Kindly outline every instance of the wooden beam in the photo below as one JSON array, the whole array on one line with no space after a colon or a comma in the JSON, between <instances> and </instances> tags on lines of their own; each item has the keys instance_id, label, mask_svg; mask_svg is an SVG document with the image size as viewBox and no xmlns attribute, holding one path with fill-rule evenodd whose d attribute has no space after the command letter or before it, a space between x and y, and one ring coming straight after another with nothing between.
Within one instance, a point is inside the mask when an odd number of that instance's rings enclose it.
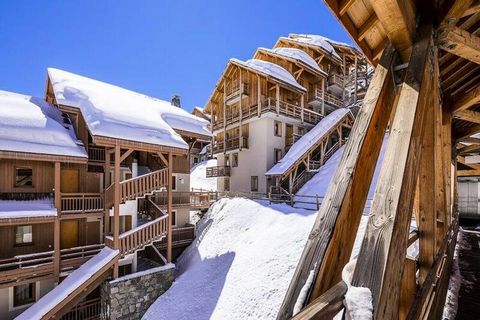
<instances>
[{"instance_id":1,"label":"wooden beam","mask_svg":"<svg viewBox=\"0 0 480 320\"><path fill-rule=\"evenodd\" d=\"M350 7L354 4L356 0L341 0L340 3L339 14L342 16L347 12Z\"/></svg>"},{"instance_id":2,"label":"wooden beam","mask_svg":"<svg viewBox=\"0 0 480 320\"><path fill-rule=\"evenodd\" d=\"M315 282L315 293L310 296L314 299L339 280L342 268L349 258L355 236L365 203L368 191L368 186L372 178L378 155L380 150L392 105L393 85L391 78L391 66L395 55L392 47L388 46L380 62L377 67L354 125L342 157L329 186L316 220L279 312L278 319L288 319L292 316L293 308L304 285L311 271L320 265L324 266ZM341 248L338 252L335 248L327 250L327 246ZM321 285L321 279L325 279L325 284ZM326 261L332 261L329 265Z\"/></svg>"},{"instance_id":3,"label":"wooden beam","mask_svg":"<svg viewBox=\"0 0 480 320\"><path fill-rule=\"evenodd\" d=\"M409 311L415 299L416 289L417 288L416 281L416 260L412 257L407 256L405 259L402 277L402 281L400 299L400 304L399 315L398 319L401 320L406 319Z\"/></svg>"},{"instance_id":4,"label":"wooden beam","mask_svg":"<svg viewBox=\"0 0 480 320\"><path fill-rule=\"evenodd\" d=\"M473 152L474 152L478 153L478 149L480 149L480 145L476 144L471 144L473 145L470 145L457 149L458 154L463 155Z\"/></svg>"},{"instance_id":5,"label":"wooden beam","mask_svg":"<svg viewBox=\"0 0 480 320\"><path fill-rule=\"evenodd\" d=\"M480 132L480 125L476 125L472 127L460 128L455 130L455 139L459 140L459 141L471 136Z\"/></svg>"},{"instance_id":6,"label":"wooden beam","mask_svg":"<svg viewBox=\"0 0 480 320\"><path fill-rule=\"evenodd\" d=\"M457 176L461 177L472 176L480 176L480 170L457 170Z\"/></svg>"},{"instance_id":7,"label":"wooden beam","mask_svg":"<svg viewBox=\"0 0 480 320\"><path fill-rule=\"evenodd\" d=\"M410 54L413 41L416 20L415 19L416 13L412 1L390 0L376 0L370 2L376 15L380 21L388 37L395 48L399 53L403 61L408 61Z\"/></svg>"},{"instance_id":8,"label":"wooden beam","mask_svg":"<svg viewBox=\"0 0 480 320\"><path fill-rule=\"evenodd\" d=\"M120 241L119 237L120 233L120 202L121 198L120 179L120 147L118 144L115 146L114 161L114 221L114 228L113 232L114 246L115 249L120 249ZM114 266L113 274L115 279L118 277L118 261Z\"/></svg>"},{"instance_id":9,"label":"wooden beam","mask_svg":"<svg viewBox=\"0 0 480 320\"><path fill-rule=\"evenodd\" d=\"M452 111L454 114L454 116L460 111L466 110L478 103L480 103L480 85L477 85L477 86L454 102L452 107Z\"/></svg>"},{"instance_id":10,"label":"wooden beam","mask_svg":"<svg viewBox=\"0 0 480 320\"><path fill-rule=\"evenodd\" d=\"M157 153L160 158L162 162L165 166L166 167L168 167L168 163L169 163L167 159L162 153ZM213 148L212 149L213 151Z\"/></svg>"},{"instance_id":11,"label":"wooden beam","mask_svg":"<svg viewBox=\"0 0 480 320\"><path fill-rule=\"evenodd\" d=\"M376 187L369 219L354 273L352 284L356 286L368 288L372 291L374 315L374 319L394 319L398 316L401 281L406 253L407 238L413 207L415 185L418 173L420 152L425 116L431 91L431 77L433 73L432 67L428 60L430 56L433 31L431 24L419 28L403 83L400 88L397 109L391 128L389 142L387 147Z\"/></svg>"},{"instance_id":12,"label":"wooden beam","mask_svg":"<svg viewBox=\"0 0 480 320\"><path fill-rule=\"evenodd\" d=\"M462 110L455 113L454 114L454 118L455 118L471 122L475 123L480 124L480 112L473 111L469 110Z\"/></svg>"},{"instance_id":13,"label":"wooden beam","mask_svg":"<svg viewBox=\"0 0 480 320\"><path fill-rule=\"evenodd\" d=\"M466 137L464 138L458 139L457 141L461 143L465 143L478 144L480 145L480 138L470 137Z\"/></svg>"},{"instance_id":14,"label":"wooden beam","mask_svg":"<svg viewBox=\"0 0 480 320\"><path fill-rule=\"evenodd\" d=\"M129 149L122 155L121 155L120 159L120 163L124 161L134 150L135 149Z\"/></svg>"},{"instance_id":15,"label":"wooden beam","mask_svg":"<svg viewBox=\"0 0 480 320\"><path fill-rule=\"evenodd\" d=\"M444 18L441 24L455 25L461 17L463 17L466 10L470 7L473 2L473 0L455 0L455 1L448 11Z\"/></svg>"},{"instance_id":16,"label":"wooden beam","mask_svg":"<svg viewBox=\"0 0 480 320\"><path fill-rule=\"evenodd\" d=\"M372 13L370 17L363 23L359 29L358 33L358 37L359 41L362 41L371 30L379 23L379 21L375 13Z\"/></svg>"},{"instance_id":17,"label":"wooden beam","mask_svg":"<svg viewBox=\"0 0 480 320\"><path fill-rule=\"evenodd\" d=\"M344 296L347 290L347 285L342 281L335 285L326 292L316 299L299 313L292 318L292 320L300 320L323 319L330 319L334 318L337 313L343 308L343 302Z\"/></svg>"},{"instance_id":18,"label":"wooden beam","mask_svg":"<svg viewBox=\"0 0 480 320\"><path fill-rule=\"evenodd\" d=\"M172 188L173 178L172 180L173 174L173 157L170 152L168 155L168 174L167 197L167 202L168 222L167 245L167 260L169 263L173 261L172 250L172 227L173 221L172 222L173 197Z\"/></svg>"},{"instance_id":19,"label":"wooden beam","mask_svg":"<svg viewBox=\"0 0 480 320\"><path fill-rule=\"evenodd\" d=\"M454 26L447 26L439 29L439 33L438 42L441 49L460 57L473 62L480 64L480 38L466 31Z\"/></svg>"},{"instance_id":20,"label":"wooden beam","mask_svg":"<svg viewBox=\"0 0 480 320\"><path fill-rule=\"evenodd\" d=\"M463 12L462 17L464 17L475 14L476 13L480 12L480 2L477 1L477 3L472 5L472 6Z\"/></svg>"}]
</instances>

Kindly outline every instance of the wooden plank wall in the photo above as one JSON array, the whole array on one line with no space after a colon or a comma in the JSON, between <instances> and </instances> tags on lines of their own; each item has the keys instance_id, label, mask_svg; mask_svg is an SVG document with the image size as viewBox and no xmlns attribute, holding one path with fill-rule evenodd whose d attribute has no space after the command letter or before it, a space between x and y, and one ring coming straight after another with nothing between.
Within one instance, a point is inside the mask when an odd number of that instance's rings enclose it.
<instances>
[{"instance_id":1,"label":"wooden plank wall","mask_svg":"<svg viewBox=\"0 0 480 320\"><path fill-rule=\"evenodd\" d=\"M0 180L0 193L12 193L16 192L29 193L48 193L53 192L54 180L54 163L45 162L18 160L0 159L0 172L2 173L2 177ZM32 176L33 183L33 187L15 187L15 168L20 167L32 168L33 178Z\"/></svg>"},{"instance_id":2,"label":"wooden plank wall","mask_svg":"<svg viewBox=\"0 0 480 320\"><path fill-rule=\"evenodd\" d=\"M53 229L54 223L46 223L42 224L32 224L33 238L33 245L17 246L15 244L15 226L0 226L0 240L1 246L0 255L0 259L10 258L16 255L33 253L38 252L50 251L53 250L53 236L54 234Z\"/></svg>"}]
</instances>

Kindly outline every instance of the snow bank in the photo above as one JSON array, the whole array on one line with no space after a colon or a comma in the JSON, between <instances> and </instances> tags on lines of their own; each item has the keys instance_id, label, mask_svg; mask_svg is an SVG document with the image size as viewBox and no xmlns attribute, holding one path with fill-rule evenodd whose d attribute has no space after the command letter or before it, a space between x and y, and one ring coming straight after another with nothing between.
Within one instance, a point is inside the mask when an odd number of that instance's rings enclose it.
<instances>
[{"instance_id":1,"label":"snow bank","mask_svg":"<svg viewBox=\"0 0 480 320\"><path fill-rule=\"evenodd\" d=\"M368 320L373 319L373 310L372 295L370 289L363 287L356 287L350 284L351 282L355 268L356 260L352 260L346 264L342 272L342 280L346 283L347 287L347 291L345 295L344 301L345 309L345 318L348 320Z\"/></svg>"},{"instance_id":2,"label":"snow bank","mask_svg":"<svg viewBox=\"0 0 480 320\"><path fill-rule=\"evenodd\" d=\"M44 316L58 304L74 292L78 287L89 279L100 269L106 265L119 254L119 251L105 247L100 252L78 268L78 269L74 271L57 286L16 318L16 320L23 320L40 319Z\"/></svg>"},{"instance_id":3,"label":"snow bank","mask_svg":"<svg viewBox=\"0 0 480 320\"><path fill-rule=\"evenodd\" d=\"M52 200L50 199L43 199L39 200L24 201L6 200L0 200L0 219L30 218L39 217L53 217L57 215L57 211Z\"/></svg>"},{"instance_id":4,"label":"snow bank","mask_svg":"<svg viewBox=\"0 0 480 320\"><path fill-rule=\"evenodd\" d=\"M76 138L71 125L63 123L62 114L58 109L39 98L32 97L5 91L0 91L0 150L6 151L35 153L86 158L87 154L82 144Z\"/></svg>"},{"instance_id":5,"label":"snow bank","mask_svg":"<svg viewBox=\"0 0 480 320\"><path fill-rule=\"evenodd\" d=\"M180 108L172 106L170 102L160 100L106 83L57 69L49 68L48 73L53 89L57 103L78 108L80 109L87 123L88 128L93 135L103 136L140 142L186 149L188 145L174 129L181 130L207 136L212 136L207 127L209 122L204 119L195 116Z\"/></svg>"},{"instance_id":6,"label":"snow bank","mask_svg":"<svg viewBox=\"0 0 480 320\"><path fill-rule=\"evenodd\" d=\"M200 223L197 240L186 250L177 263L180 274L170 289L149 308L143 319L201 319L275 319L314 221L315 213L281 204L269 206L265 203L241 198L219 200L215 203Z\"/></svg>"},{"instance_id":7,"label":"snow bank","mask_svg":"<svg viewBox=\"0 0 480 320\"><path fill-rule=\"evenodd\" d=\"M451 274L450 276L447 294L442 317L444 319L455 319L457 314L458 306L458 297L462 281L462 278L459 267L459 252L461 248L468 246L468 243L463 239L462 234L463 231L461 227L458 232L456 245L454 253L454 257Z\"/></svg>"},{"instance_id":8,"label":"snow bank","mask_svg":"<svg viewBox=\"0 0 480 320\"><path fill-rule=\"evenodd\" d=\"M326 74L318 65L316 61L309 55L302 50L294 48L289 48L279 47L273 49L263 48L259 48L259 50L268 52L272 53L297 60L308 66L314 70L320 73Z\"/></svg>"},{"instance_id":9,"label":"snow bank","mask_svg":"<svg viewBox=\"0 0 480 320\"><path fill-rule=\"evenodd\" d=\"M217 191L217 178L206 178L206 167L212 167L217 165L217 159L209 159L211 160L204 161L197 164L191 169L190 178L190 188L197 189L201 189L211 191Z\"/></svg>"},{"instance_id":10,"label":"snow bank","mask_svg":"<svg viewBox=\"0 0 480 320\"><path fill-rule=\"evenodd\" d=\"M267 76L269 76L294 87L301 91L306 92L306 89L298 83L292 75L286 70L282 67L273 63L261 60L255 59L250 59L245 62L238 59L232 58L230 61L241 66L253 69Z\"/></svg>"},{"instance_id":11,"label":"snow bank","mask_svg":"<svg viewBox=\"0 0 480 320\"><path fill-rule=\"evenodd\" d=\"M340 108L331 113L324 118L316 125L296 142L291 147L282 159L270 169L266 173L265 175L282 175L291 168L298 159L299 159L311 148L331 130L350 112L349 109L344 108Z\"/></svg>"},{"instance_id":12,"label":"snow bank","mask_svg":"<svg viewBox=\"0 0 480 320\"><path fill-rule=\"evenodd\" d=\"M334 56L339 59L341 59L341 58L332 45L332 43L335 43L330 39L319 35L297 34L292 34L288 36L287 40L291 40L302 43L319 47L328 53Z\"/></svg>"}]
</instances>

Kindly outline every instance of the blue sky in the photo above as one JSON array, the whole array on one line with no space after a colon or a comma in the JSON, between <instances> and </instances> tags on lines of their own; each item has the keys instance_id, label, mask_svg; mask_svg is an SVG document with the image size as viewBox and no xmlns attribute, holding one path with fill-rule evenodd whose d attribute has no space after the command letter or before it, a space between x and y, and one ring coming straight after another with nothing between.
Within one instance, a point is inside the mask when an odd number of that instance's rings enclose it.
<instances>
[{"instance_id":1,"label":"blue sky","mask_svg":"<svg viewBox=\"0 0 480 320\"><path fill-rule=\"evenodd\" d=\"M183 0L135 1L39 1L14 1L0 0L0 89L39 96L43 96L47 67L55 67L111 83L158 98L169 100L172 94L179 94L184 108L190 110L195 105L204 105L229 58L234 57L245 60L251 57L257 47L272 47L279 36L285 36L291 33L314 33L351 43L346 33L321 0L258 0L254 1L236 0L187 1Z\"/></svg>"}]
</instances>

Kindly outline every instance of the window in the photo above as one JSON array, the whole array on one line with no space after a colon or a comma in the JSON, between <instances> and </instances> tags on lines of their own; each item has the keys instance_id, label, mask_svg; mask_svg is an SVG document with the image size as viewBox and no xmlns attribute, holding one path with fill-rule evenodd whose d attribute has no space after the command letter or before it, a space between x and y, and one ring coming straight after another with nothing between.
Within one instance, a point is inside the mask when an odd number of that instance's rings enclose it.
<instances>
[{"instance_id":1,"label":"window","mask_svg":"<svg viewBox=\"0 0 480 320\"><path fill-rule=\"evenodd\" d=\"M15 187L33 187L33 183L32 179L33 173L32 168L15 168Z\"/></svg>"},{"instance_id":2,"label":"window","mask_svg":"<svg viewBox=\"0 0 480 320\"><path fill-rule=\"evenodd\" d=\"M233 155L232 153L232 159L231 163L232 167L238 167L238 153L234 153Z\"/></svg>"},{"instance_id":3,"label":"window","mask_svg":"<svg viewBox=\"0 0 480 320\"><path fill-rule=\"evenodd\" d=\"M224 191L230 191L230 187L229 178L225 178L224 181Z\"/></svg>"},{"instance_id":4,"label":"window","mask_svg":"<svg viewBox=\"0 0 480 320\"><path fill-rule=\"evenodd\" d=\"M230 166L230 160L229 155L225 155L225 159L224 160L225 166L228 166L226 167Z\"/></svg>"},{"instance_id":5,"label":"window","mask_svg":"<svg viewBox=\"0 0 480 320\"><path fill-rule=\"evenodd\" d=\"M251 176L251 191L254 192L258 191L258 176Z\"/></svg>"},{"instance_id":6,"label":"window","mask_svg":"<svg viewBox=\"0 0 480 320\"><path fill-rule=\"evenodd\" d=\"M274 121L274 135L276 136L280 136L281 138L282 134L282 122L278 121Z\"/></svg>"},{"instance_id":7,"label":"window","mask_svg":"<svg viewBox=\"0 0 480 320\"><path fill-rule=\"evenodd\" d=\"M21 285L13 287L13 307L17 307L25 305L30 304L36 301L35 287L35 283L31 283L27 284Z\"/></svg>"},{"instance_id":8,"label":"window","mask_svg":"<svg viewBox=\"0 0 480 320\"><path fill-rule=\"evenodd\" d=\"M27 225L23 226L16 226L15 233L15 244L18 245L25 245L32 244L33 240L32 234L33 236L33 234L31 225Z\"/></svg>"},{"instance_id":9,"label":"window","mask_svg":"<svg viewBox=\"0 0 480 320\"><path fill-rule=\"evenodd\" d=\"M176 185L177 187L177 177L176 175L172 175L172 189L173 191L177 190Z\"/></svg>"},{"instance_id":10,"label":"window","mask_svg":"<svg viewBox=\"0 0 480 320\"><path fill-rule=\"evenodd\" d=\"M274 163L276 163L280 161L282 157L282 150L280 149L276 149L275 147L274 152Z\"/></svg>"}]
</instances>

